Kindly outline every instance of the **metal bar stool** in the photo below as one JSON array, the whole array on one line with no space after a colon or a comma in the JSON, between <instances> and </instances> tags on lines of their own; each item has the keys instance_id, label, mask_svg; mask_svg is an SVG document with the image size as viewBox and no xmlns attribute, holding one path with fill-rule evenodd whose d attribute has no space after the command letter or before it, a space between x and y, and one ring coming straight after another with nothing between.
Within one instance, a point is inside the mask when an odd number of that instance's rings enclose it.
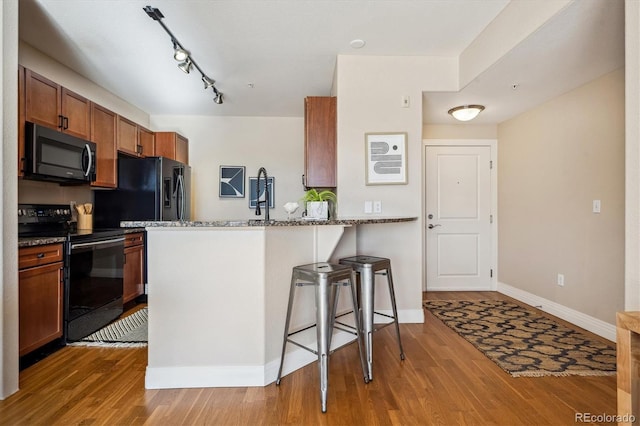
<instances>
[{"instance_id":1,"label":"metal bar stool","mask_svg":"<svg viewBox=\"0 0 640 426\"><path fill-rule=\"evenodd\" d=\"M355 328L341 323L349 329L336 326L335 316L338 302L339 286L350 286L354 312L357 312L357 299L355 285L355 274L351 267L323 262L293 267L280 365L275 385L279 385L281 380L286 346L288 342L292 343L317 355L320 380L320 392L322 412L326 412L328 381L328 371L329 355L334 351L331 351L331 344L333 329L337 328L354 334L358 343L360 361L365 383L368 382L360 333L361 327L359 315L354 315L355 321ZM294 332L289 331L292 309L296 287L315 286L316 324ZM315 326L316 328L317 342L317 350L314 350L295 341L289 337Z\"/></svg>"},{"instance_id":2,"label":"metal bar stool","mask_svg":"<svg viewBox=\"0 0 640 426\"><path fill-rule=\"evenodd\" d=\"M345 265L351 266L358 276L360 285L359 288L362 332L366 354L367 373L367 377L369 381L373 379L372 368L372 333L391 324L395 324L397 339L400 352L400 359L404 361L405 357L401 341L396 303L390 260L385 258L361 255L340 259L339 263ZM386 276L387 280L393 315L389 315L374 311L375 287L375 279L374 275L382 275ZM392 319L393 321L383 324L376 330L374 323L374 314L383 316Z\"/></svg>"}]
</instances>

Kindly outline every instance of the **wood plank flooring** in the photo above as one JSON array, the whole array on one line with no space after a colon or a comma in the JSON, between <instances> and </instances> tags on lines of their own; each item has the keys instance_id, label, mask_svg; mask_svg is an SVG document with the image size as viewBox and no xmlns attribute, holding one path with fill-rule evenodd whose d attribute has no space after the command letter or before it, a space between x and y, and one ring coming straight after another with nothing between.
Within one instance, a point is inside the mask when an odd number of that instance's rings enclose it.
<instances>
[{"instance_id":1,"label":"wood plank flooring","mask_svg":"<svg viewBox=\"0 0 640 426\"><path fill-rule=\"evenodd\" d=\"M266 387L144 390L144 377L147 360L146 348L118 349L67 347L20 373L20 392L0 402L0 425L129 425L137 424L160 425L500 425L574 425L576 413L616 414L616 377L568 377L512 378L425 310L425 324L400 324L406 359L400 362L393 327L387 327L374 335L374 380L367 385L363 381L355 345L350 345L334 353L331 358L327 414L321 413L317 377L317 364L313 364L284 377L279 387L272 383ZM424 294L429 299L512 299L494 292L440 292Z\"/></svg>"}]
</instances>

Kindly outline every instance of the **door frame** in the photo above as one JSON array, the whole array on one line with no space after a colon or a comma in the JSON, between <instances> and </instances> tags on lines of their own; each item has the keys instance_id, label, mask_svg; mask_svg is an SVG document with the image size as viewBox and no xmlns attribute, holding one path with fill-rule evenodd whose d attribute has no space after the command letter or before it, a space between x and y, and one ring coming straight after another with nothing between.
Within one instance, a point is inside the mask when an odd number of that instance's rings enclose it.
<instances>
[{"instance_id":1,"label":"door frame","mask_svg":"<svg viewBox=\"0 0 640 426\"><path fill-rule=\"evenodd\" d=\"M424 266L422 269L422 289L426 292L427 284L426 256L428 255L427 251L426 230L427 222L426 218L427 214L426 198L426 155L427 147L440 146L467 146L471 147L486 146L490 148L490 158L492 162L492 167L490 171L491 213L493 216L493 221L491 231L491 251L490 255L493 275L490 279L490 285L491 291L497 291L498 275L498 197L497 193L498 187L498 148L497 139L423 139L422 158L422 181L421 185L422 211L422 245L424 258L422 259Z\"/></svg>"}]
</instances>

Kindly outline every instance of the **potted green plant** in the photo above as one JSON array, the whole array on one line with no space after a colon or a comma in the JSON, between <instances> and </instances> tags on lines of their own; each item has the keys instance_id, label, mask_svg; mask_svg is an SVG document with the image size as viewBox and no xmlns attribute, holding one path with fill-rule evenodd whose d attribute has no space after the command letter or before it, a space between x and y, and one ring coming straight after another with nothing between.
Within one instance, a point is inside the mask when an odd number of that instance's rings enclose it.
<instances>
[{"instance_id":1,"label":"potted green plant","mask_svg":"<svg viewBox=\"0 0 640 426\"><path fill-rule=\"evenodd\" d=\"M314 188L311 188L305 192L305 194L301 201L305 203L307 213L305 217L321 220L328 220L330 208L332 213L335 213L335 204L337 201L337 196L332 190L323 190L319 191Z\"/></svg>"}]
</instances>

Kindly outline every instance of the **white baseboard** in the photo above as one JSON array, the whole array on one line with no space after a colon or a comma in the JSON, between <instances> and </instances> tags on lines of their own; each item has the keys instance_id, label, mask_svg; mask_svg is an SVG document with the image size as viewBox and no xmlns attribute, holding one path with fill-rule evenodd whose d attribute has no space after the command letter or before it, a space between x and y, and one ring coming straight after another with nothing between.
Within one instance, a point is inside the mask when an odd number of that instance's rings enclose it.
<instances>
[{"instance_id":1,"label":"white baseboard","mask_svg":"<svg viewBox=\"0 0 640 426\"><path fill-rule=\"evenodd\" d=\"M603 321L557 303L516 288L502 282L498 282L498 292L506 295L571 323L609 340L615 343L616 339L616 326Z\"/></svg>"}]
</instances>

